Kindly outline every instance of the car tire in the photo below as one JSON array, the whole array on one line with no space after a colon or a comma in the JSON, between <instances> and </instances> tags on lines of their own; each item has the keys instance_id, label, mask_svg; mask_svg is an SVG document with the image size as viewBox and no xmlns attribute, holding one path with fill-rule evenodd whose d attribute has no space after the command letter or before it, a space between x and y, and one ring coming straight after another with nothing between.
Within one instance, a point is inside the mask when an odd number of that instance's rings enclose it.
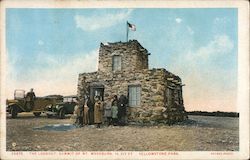
<instances>
[{"instance_id":1,"label":"car tire","mask_svg":"<svg viewBox=\"0 0 250 160\"><path fill-rule=\"evenodd\" d=\"M41 114L41 112L34 112L32 113L36 116L34 117L39 117Z\"/></svg>"},{"instance_id":2,"label":"car tire","mask_svg":"<svg viewBox=\"0 0 250 160\"><path fill-rule=\"evenodd\" d=\"M64 119L65 117L65 109L63 108L61 109L60 109L59 113L59 117L60 119Z\"/></svg>"},{"instance_id":3,"label":"car tire","mask_svg":"<svg viewBox=\"0 0 250 160\"><path fill-rule=\"evenodd\" d=\"M18 114L17 107L16 106L12 106L10 112L11 110L11 116L12 118L16 118Z\"/></svg>"}]
</instances>

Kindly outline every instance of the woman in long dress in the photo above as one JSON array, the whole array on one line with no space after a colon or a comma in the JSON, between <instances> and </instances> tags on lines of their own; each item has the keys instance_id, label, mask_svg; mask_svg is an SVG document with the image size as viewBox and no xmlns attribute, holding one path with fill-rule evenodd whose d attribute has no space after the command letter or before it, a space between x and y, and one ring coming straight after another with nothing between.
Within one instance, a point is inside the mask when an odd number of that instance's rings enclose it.
<instances>
[{"instance_id":1,"label":"woman in long dress","mask_svg":"<svg viewBox=\"0 0 250 160\"><path fill-rule=\"evenodd\" d=\"M99 96L98 96L95 98L96 100L94 107L94 123L97 124L97 128L100 128L101 123L102 125L103 117L103 102L101 101Z\"/></svg>"}]
</instances>

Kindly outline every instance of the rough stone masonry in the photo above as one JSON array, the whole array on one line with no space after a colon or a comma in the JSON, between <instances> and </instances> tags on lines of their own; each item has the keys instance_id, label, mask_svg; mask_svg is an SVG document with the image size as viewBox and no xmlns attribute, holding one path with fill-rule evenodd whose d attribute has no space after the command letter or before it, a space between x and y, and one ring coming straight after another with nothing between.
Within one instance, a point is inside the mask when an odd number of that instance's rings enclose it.
<instances>
[{"instance_id":1,"label":"rough stone masonry","mask_svg":"<svg viewBox=\"0 0 250 160\"><path fill-rule=\"evenodd\" d=\"M79 74L78 83L78 89L77 93L81 101L84 101L85 95L90 95L92 101L94 96L99 95L106 102L108 97L114 95L120 96L122 94L126 95L129 100L129 105L127 110L128 120L129 123L149 123L153 124L158 123L163 123L172 124L176 122L185 120L187 117L183 103L182 88L183 85L180 78L172 73L163 68L158 68L148 69L148 55L150 55L146 49L142 47L137 40L131 40L128 42L118 42L114 43L100 44L98 71L90 73L83 73Z\"/></svg>"}]
</instances>

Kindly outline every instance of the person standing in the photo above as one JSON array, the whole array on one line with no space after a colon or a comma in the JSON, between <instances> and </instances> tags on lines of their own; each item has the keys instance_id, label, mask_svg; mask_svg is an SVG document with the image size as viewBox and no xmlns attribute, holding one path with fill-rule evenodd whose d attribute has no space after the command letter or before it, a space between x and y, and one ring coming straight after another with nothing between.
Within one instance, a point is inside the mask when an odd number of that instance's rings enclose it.
<instances>
[{"instance_id":1,"label":"person standing","mask_svg":"<svg viewBox=\"0 0 250 160\"><path fill-rule=\"evenodd\" d=\"M122 94L119 98L118 115L119 123L120 125L124 125L126 124L126 120L127 108L128 100L126 96Z\"/></svg>"},{"instance_id":2,"label":"person standing","mask_svg":"<svg viewBox=\"0 0 250 160\"><path fill-rule=\"evenodd\" d=\"M96 96L95 101L96 101L94 107L94 123L97 124L97 128L100 128L101 123L102 125L103 115L103 102L101 101L99 96Z\"/></svg>"},{"instance_id":3,"label":"person standing","mask_svg":"<svg viewBox=\"0 0 250 160\"><path fill-rule=\"evenodd\" d=\"M89 111L88 102L89 99L88 98L85 100L84 109L84 124L87 125L89 124L89 113L88 115Z\"/></svg>"},{"instance_id":4,"label":"person standing","mask_svg":"<svg viewBox=\"0 0 250 160\"><path fill-rule=\"evenodd\" d=\"M91 126L94 122L94 103L90 98L89 96L88 98L87 105L89 109L88 113L89 117L89 123Z\"/></svg>"},{"instance_id":5,"label":"person standing","mask_svg":"<svg viewBox=\"0 0 250 160\"><path fill-rule=\"evenodd\" d=\"M104 108L104 117L108 118L107 119L108 126L111 125L112 114L111 114L112 100L111 102L112 98L110 97L109 96L108 101L109 102L105 103Z\"/></svg>"},{"instance_id":6,"label":"person standing","mask_svg":"<svg viewBox=\"0 0 250 160\"><path fill-rule=\"evenodd\" d=\"M74 109L74 114L76 114L76 118L75 125L81 127L81 119L80 106L78 101L77 101L75 106Z\"/></svg>"},{"instance_id":7,"label":"person standing","mask_svg":"<svg viewBox=\"0 0 250 160\"><path fill-rule=\"evenodd\" d=\"M29 111L33 110L34 106L34 102L36 98L36 96L33 90L33 88L29 89L31 90L26 94L26 103L28 110L31 110Z\"/></svg>"},{"instance_id":8,"label":"person standing","mask_svg":"<svg viewBox=\"0 0 250 160\"><path fill-rule=\"evenodd\" d=\"M77 99L77 102L79 106L79 126L82 127L83 127L83 102L80 103Z\"/></svg>"},{"instance_id":9,"label":"person standing","mask_svg":"<svg viewBox=\"0 0 250 160\"><path fill-rule=\"evenodd\" d=\"M111 111L112 117L112 123L115 127L117 125L118 121L118 100L116 95L114 95L112 103Z\"/></svg>"},{"instance_id":10,"label":"person standing","mask_svg":"<svg viewBox=\"0 0 250 160\"><path fill-rule=\"evenodd\" d=\"M79 111L79 106L76 104L74 108L74 113L72 114L74 114L73 118L74 116L75 120L74 124L77 125L78 125L78 119L77 115ZM75 118L75 117L76 117L77 118Z\"/></svg>"}]
</instances>

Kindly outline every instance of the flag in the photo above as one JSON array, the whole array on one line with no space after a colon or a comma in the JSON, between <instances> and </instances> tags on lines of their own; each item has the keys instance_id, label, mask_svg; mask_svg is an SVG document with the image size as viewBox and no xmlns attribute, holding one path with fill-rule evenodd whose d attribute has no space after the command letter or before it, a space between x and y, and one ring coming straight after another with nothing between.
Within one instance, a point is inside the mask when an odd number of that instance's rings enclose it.
<instances>
[{"instance_id":1,"label":"flag","mask_svg":"<svg viewBox=\"0 0 250 160\"><path fill-rule=\"evenodd\" d=\"M131 24L127 22L128 28L133 31L136 31L136 26L133 24Z\"/></svg>"}]
</instances>

